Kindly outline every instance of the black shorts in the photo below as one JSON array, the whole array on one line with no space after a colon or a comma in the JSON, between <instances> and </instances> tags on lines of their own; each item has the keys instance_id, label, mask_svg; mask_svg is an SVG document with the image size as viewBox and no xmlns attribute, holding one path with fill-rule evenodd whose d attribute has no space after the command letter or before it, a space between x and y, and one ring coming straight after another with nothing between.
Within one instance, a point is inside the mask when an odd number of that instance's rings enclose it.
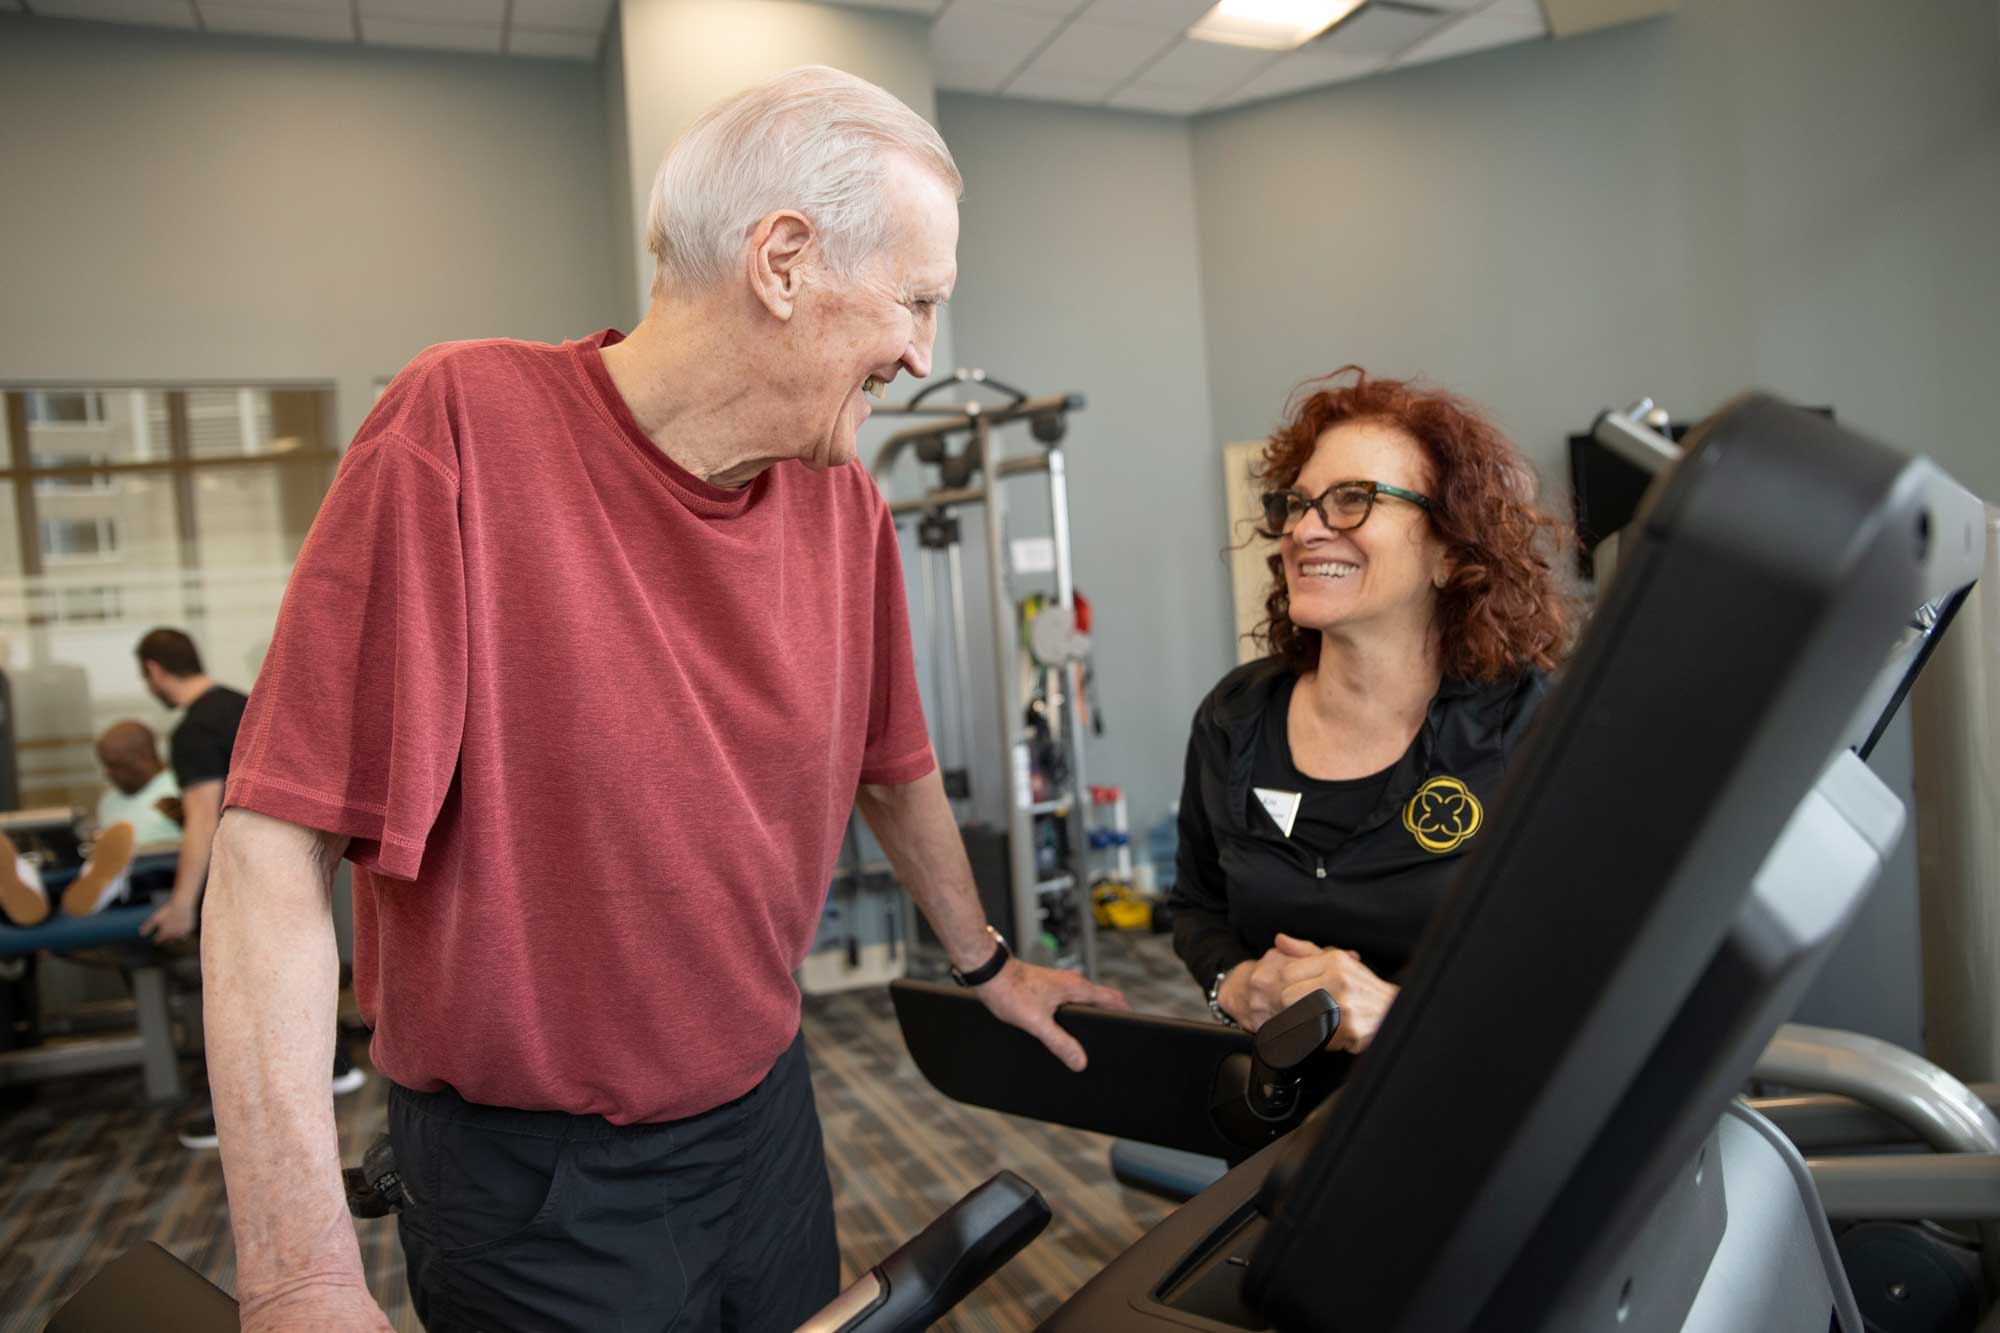
<instances>
[{"instance_id":1,"label":"black shorts","mask_svg":"<svg viewBox=\"0 0 2000 1333\"><path fill-rule=\"evenodd\" d=\"M795 1039L760 1085L737 1100L682 1121L618 1127L600 1117L511 1110L468 1103L449 1091L423 1094L391 1085L388 1122L398 1165L414 1189L416 1204L397 1215L414 1306L429 1333L502 1330L788 1333L837 1293L839 1270L830 1188L802 1039Z\"/></svg>"}]
</instances>

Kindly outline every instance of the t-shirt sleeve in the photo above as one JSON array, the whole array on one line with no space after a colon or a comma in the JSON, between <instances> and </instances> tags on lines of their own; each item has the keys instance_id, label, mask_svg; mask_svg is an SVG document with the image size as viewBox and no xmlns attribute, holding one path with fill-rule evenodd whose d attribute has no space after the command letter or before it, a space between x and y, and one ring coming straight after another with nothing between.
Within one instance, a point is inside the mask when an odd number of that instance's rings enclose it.
<instances>
[{"instance_id":1,"label":"t-shirt sleeve","mask_svg":"<svg viewBox=\"0 0 2000 1333\"><path fill-rule=\"evenodd\" d=\"M916 678L899 544L892 515L877 494L877 528L875 537L873 677L870 692L870 709L860 782L888 786L912 782L928 775L936 766L929 740Z\"/></svg>"},{"instance_id":2,"label":"t-shirt sleeve","mask_svg":"<svg viewBox=\"0 0 2000 1333\"><path fill-rule=\"evenodd\" d=\"M170 744L172 766L180 786L185 790L204 782L223 780L228 770L230 758L229 744L231 739L220 732L207 717L190 715L173 734Z\"/></svg>"},{"instance_id":3,"label":"t-shirt sleeve","mask_svg":"<svg viewBox=\"0 0 2000 1333\"><path fill-rule=\"evenodd\" d=\"M459 760L467 686L467 624L455 469L408 436L365 429L346 457L308 536L285 593L272 643L241 726L225 803L351 838L348 854L358 865L398 878L415 878Z\"/></svg>"}]
</instances>

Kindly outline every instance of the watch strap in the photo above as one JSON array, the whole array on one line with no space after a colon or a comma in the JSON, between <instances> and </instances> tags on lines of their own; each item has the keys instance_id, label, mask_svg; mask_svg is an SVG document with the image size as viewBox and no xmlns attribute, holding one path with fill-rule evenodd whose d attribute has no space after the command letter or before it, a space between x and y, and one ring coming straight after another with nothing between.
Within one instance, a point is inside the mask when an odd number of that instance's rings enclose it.
<instances>
[{"instance_id":1,"label":"watch strap","mask_svg":"<svg viewBox=\"0 0 2000 1333\"><path fill-rule=\"evenodd\" d=\"M976 987L994 979L1000 972L1012 955L1004 939L996 929L989 925L985 928L995 943L995 950L986 962L971 971L962 972L956 967L950 968L950 975L959 986L969 988Z\"/></svg>"}]
</instances>

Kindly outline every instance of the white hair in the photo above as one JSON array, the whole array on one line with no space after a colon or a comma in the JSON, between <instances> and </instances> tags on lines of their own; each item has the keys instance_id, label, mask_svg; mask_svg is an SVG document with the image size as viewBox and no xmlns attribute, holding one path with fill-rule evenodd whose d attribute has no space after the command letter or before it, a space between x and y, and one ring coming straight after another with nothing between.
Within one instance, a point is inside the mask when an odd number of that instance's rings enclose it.
<instances>
[{"instance_id":1,"label":"white hair","mask_svg":"<svg viewBox=\"0 0 2000 1333\"><path fill-rule=\"evenodd\" d=\"M699 291L717 284L738 259L755 224L776 211L796 210L814 224L825 263L841 276L851 276L885 241L890 222L883 189L891 157L902 154L933 173L959 196L964 182L942 138L929 123L881 87L828 66L806 66L790 71L712 107L676 140L665 156L652 188L646 243L657 264L656 284Z\"/></svg>"}]
</instances>

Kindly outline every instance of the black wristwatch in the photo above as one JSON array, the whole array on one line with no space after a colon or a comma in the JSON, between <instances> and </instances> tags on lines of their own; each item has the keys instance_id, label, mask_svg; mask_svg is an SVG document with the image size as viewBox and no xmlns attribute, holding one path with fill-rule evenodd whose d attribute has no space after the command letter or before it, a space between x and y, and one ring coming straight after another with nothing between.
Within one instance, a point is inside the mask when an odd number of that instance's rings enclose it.
<instances>
[{"instance_id":1,"label":"black wristwatch","mask_svg":"<svg viewBox=\"0 0 2000 1333\"><path fill-rule=\"evenodd\" d=\"M986 963L969 972L962 972L954 966L950 968L950 974L955 983L962 987L976 987L994 979L1012 955L1003 936L989 924L985 929L995 942L995 951Z\"/></svg>"}]
</instances>

